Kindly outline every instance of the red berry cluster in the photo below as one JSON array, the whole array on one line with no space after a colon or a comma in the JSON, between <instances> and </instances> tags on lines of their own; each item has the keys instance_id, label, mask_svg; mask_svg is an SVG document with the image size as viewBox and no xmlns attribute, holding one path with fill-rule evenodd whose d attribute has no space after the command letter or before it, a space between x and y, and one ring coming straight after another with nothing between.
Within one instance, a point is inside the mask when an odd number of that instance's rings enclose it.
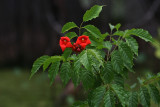
<instances>
[{"instance_id":1,"label":"red berry cluster","mask_svg":"<svg viewBox=\"0 0 160 107\"><path fill-rule=\"evenodd\" d=\"M67 48L72 48L72 50L76 52L80 52L85 49L85 47L89 44L91 44L91 41L90 41L88 36L82 35L83 36L79 36L77 39L76 43L75 43L72 45L69 38L67 37L61 37L60 42L59 43L62 50L63 51Z\"/></svg>"}]
</instances>

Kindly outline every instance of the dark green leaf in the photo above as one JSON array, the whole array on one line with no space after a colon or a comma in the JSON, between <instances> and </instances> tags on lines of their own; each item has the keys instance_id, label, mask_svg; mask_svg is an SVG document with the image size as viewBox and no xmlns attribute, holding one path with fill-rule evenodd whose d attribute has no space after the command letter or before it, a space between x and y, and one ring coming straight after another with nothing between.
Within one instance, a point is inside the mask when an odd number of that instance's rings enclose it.
<instances>
[{"instance_id":1,"label":"dark green leaf","mask_svg":"<svg viewBox=\"0 0 160 107\"><path fill-rule=\"evenodd\" d=\"M133 65L133 54L130 48L125 42L121 42L119 46L119 51L123 60L123 62L128 64Z\"/></svg>"},{"instance_id":2,"label":"dark green leaf","mask_svg":"<svg viewBox=\"0 0 160 107\"><path fill-rule=\"evenodd\" d=\"M62 81L64 85L66 85L70 79L71 68L70 70L71 67L69 62L64 62L61 67L60 70L60 76Z\"/></svg>"},{"instance_id":3,"label":"dark green leaf","mask_svg":"<svg viewBox=\"0 0 160 107\"><path fill-rule=\"evenodd\" d=\"M77 101L70 107L88 107L88 102L86 101Z\"/></svg>"},{"instance_id":4,"label":"dark green leaf","mask_svg":"<svg viewBox=\"0 0 160 107\"><path fill-rule=\"evenodd\" d=\"M101 34L100 30L96 27L92 25L87 25L83 27L85 29L89 32L96 38L100 38Z\"/></svg>"},{"instance_id":5,"label":"dark green leaf","mask_svg":"<svg viewBox=\"0 0 160 107\"><path fill-rule=\"evenodd\" d=\"M78 36L77 35L75 32L70 32L64 35L68 37L71 39Z\"/></svg>"},{"instance_id":6,"label":"dark green leaf","mask_svg":"<svg viewBox=\"0 0 160 107\"><path fill-rule=\"evenodd\" d=\"M112 84L112 88L116 94L123 107L125 107L126 103L126 97L128 96L126 92L124 90L122 86L121 88L121 86L116 84Z\"/></svg>"},{"instance_id":7,"label":"dark green leaf","mask_svg":"<svg viewBox=\"0 0 160 107\"><path fill-rule=\"evenodd\" d=\"M50 79L50 85L52 85L54 81L57 74L58 74L60 62L59 61L57 62L52 63L50 67L49 66L48 75Z\"/></svg>"},{"instance_id":8,"label":"dark green leaf","mask_svg":"<svg viewBox=\"0 0 160 107\"><path fill-rule=\"evenodd\" d=\"M129 102L128 107L137 107L138 105L138 96L137 92L130 92L129 95Z\"/></svg>"},{"instance_id":9,"label":"dark green leaf","mask_svg":"<svg viewBox=\"0 0 160 107\"><path fill-rule=\"evenodd\" d=\"M73 22L69 22L65 24L62 29L62 33L64 33L69 30L78 26Z\"/></svg>"},{"instance_id":10,"label":"dark green leaf","mask_svg":"<svg viewBox=\"0 0 160 107\"><path fill-rule=\"evenodd\" d=\"M142 87L141 86L139 95L141 104L145 107L150 107L150 96L147 88L146 87Z\"/></svg>"},{"instance_id":11,"label":"dark green leaf","mask_svg":"<svg viewBox=\"0 0 160 107\"><path fill-rule=\"evenodd\" d=\"M30 78L36 73L43 64L49 57L50 56L45 55L43 56L42 56L36 60L33 64L31 71L31 75Z\"/></svg>"},{"instance_id":12,"label":"dark green leaf","mask_svg":"<svg viewBox=\"0 0 160 107\"><path fill-rule=\"evenodd\" d=\"M79 53L79 58L80 64L81 62L83 66L88 70L92 69L91 68L91 64L90 66L89 59L87 53L87 51L83 51L83 53L82 51L80 55Z\"/></svg>"},{"instance_id":13,"label":"dark green leaf","mask_svg":"<svg viewBox=\"0 0 160 107\"><path fill-rule=\"evenodd\" d=\"M69 57L72 52L72 49L70 48L66 48L62 55L63 57L64 55L65 60Z\"/></svg>"},{"instance_id":14,"label":"dark green leaf","mask_svg":"<svg viewBox=\"0 0 160 107\"><path fill-rule=\"evenodd\" d=\"M152 42L153 41L152 37L149 32L143 29L133 29L129 30L128 34L134 35L139 37L147 42L149 41Z\"/></svg>"},{"instance_id":15,"label":"dark green leaf","mask_svg":"<svg viewBox=\"0 0 160 107\"><path fill-rule=\"evenodd\" d=\"M104 98L104 106L107 107L115 107L114 93L110 90L108 90L105 95Z\"/></svg>"},{"instance_id":16,"label":"dark green leaf","mask_svg":"<svg viewBox=\"0 0 160 107\"><path fill-rule=\"evenodd\" d=\"M108 49L109 50L113 49L112 48L112 43L110 41L106 41L104 42L103 43L103 47Z\"/></svg>"},{"instance_id":17,"label":"dark green leaf","mask_svg":"<svg viewBox=\"0 0 160 107\"><path fill-rule=\"evenodd\" d=\"M111 82L113 80L114 76L113 68L112 67L111 62L108 61L104 66L104 68L102 72L102 78L103 80L106 84Z\"/></svg>"},{"instance_id":18,"label":"dark green leaf","mask_svg":"<svg viewBox=\"0 0 160 107\"><path fill-rule=\"evenodd\" d=\"M92 98L93 99L91 99L93 103L94 107L99 107L100 103L101 103L103 98L106 91L106 88L103 86L101 86L99 87L94 90L93 91L92 95L93 93Z\"/></svg>"},{"instance_id":19,"label":"dark green leaf","mask_svg":"<svg viewBox=\"0 0 160 107\"><path fill-rule=\"evenodd\" d=\"M43 65L43 71L45 71L52 62L53 59L50 57L47 59L46 60Z\"/></svg>"},{"instance_id":20,"label":"dark green leaf","mask_svg":"<svg viewBox=\"0 0 160 107\"><path fill-rule=\"evenodd\" d=\"M82 76L81 77L83 86L85 89L89 89L93 87L95 80L93 75L92 72L86 70L82 70L84 71L80 71L82 72Z\"/></svg>"},{"instance_id":21,"label":"dark green leaf","mask_svg":"<svg viewBox=\"0 0 160 107\"><path fill-rule=\"evenodd\" d=\"M111 62L114 70L119 73L123 70L123 60L121 58L119 51L116 50L112 52L111 57Z\"/></svg>"},{"instance_id":22,"label":"dark green leaf","mask_svg":"<svg viewBox=\"0 0 160 107\"><path fill-rule=\"evenodd\" d=\"M153 100L156 104L159 104L160 102L160 95L159 90L155 87L157 86L155 86L151 84L148 86L149 88L150 95Z\"/></svg>"},{"instance_id":23,"label":"dark green leaf","mask_svg":"<svg viewBox=\"0 0 160 107\"><path fill-rule=\"evenodd\" d=\"M126 41L131 50L138 56L138 44L136 40L137 39L135 39L132 37L129 37L125 38Z\"/></svg>"},{"instance_id":24,"label":"dark green leaf","mask_svg":"<svg viewBox=\"0 0 160 107\"><path fill-rule=\"evenodd\" d=\"M92 9L87 10L83 17L83 21L85 22L93 19L98 17L101 11L102 11L102 7L104 6L100 6L96 5L91 8Z\"/></svg>"}]
</instances>

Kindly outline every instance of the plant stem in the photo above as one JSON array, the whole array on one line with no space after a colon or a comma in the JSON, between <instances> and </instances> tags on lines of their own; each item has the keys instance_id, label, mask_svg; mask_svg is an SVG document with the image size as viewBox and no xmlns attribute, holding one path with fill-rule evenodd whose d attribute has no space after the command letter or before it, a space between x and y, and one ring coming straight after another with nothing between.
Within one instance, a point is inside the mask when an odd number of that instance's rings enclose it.
<instances>
[{"instance_id":1,"label":"plant stem","mask_svg":"<svg viewBox=\"0 0 160 107\"><path fill-rule=\"evenodd\" d=\"M83 21L80 25L79 30L79 37L81 34L81 30L83 23Z\"/></svg>"}]
</instances>

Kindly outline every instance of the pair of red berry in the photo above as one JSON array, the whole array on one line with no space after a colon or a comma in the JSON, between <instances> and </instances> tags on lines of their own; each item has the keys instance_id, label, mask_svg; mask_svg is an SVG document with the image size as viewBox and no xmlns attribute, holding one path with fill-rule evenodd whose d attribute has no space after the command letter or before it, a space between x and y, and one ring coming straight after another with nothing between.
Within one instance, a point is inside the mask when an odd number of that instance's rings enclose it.
<instances>
[{"instance_id":1,"label":"pair of red berry","mask_svg":"<svg viewBox=\"0 0 160 107\"><path fill-rule=\"evenodd\" d=\"M85 49L85 47L89 44L91 44L91 41L90 41L88 36L82 35L83 36L79 36L77 39L76 43L75 43L72 45L69 38L67 37L61 37L60 42L59 43L62 50L63 51L67 48L72 48L72 50L76 52L80 52Z\"/></svg>"}]
</instances>

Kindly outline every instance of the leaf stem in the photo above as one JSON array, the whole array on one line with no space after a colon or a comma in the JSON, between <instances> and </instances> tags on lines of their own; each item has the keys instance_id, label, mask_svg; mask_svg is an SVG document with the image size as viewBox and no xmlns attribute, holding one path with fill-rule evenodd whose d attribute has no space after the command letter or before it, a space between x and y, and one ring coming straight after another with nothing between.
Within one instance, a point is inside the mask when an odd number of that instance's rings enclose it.
<instances>
[{"instance_id":1,"label":"leaf stem","mask_svg":"<svg viewBox=\"0 0 160 107\"><path fill-rule=\"evenodd\" d=\"M81 34L81 30L83 23L83 21L80 25L79 30L79 37Z\"/></svg>"}]
</instances>

